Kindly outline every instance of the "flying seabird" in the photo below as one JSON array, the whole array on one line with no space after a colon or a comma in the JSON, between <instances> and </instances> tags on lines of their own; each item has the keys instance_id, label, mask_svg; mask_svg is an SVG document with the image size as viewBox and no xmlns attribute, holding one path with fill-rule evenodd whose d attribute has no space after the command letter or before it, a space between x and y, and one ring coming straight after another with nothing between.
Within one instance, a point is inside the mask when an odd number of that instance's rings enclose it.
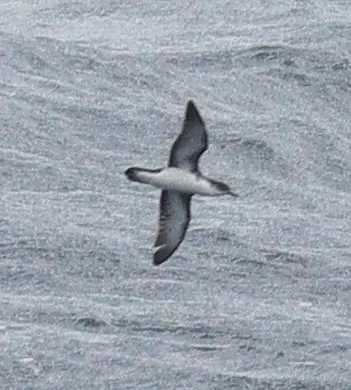
<instances>
[{"instance_id":1,"label":"flying seabird","mask_svg":"<svg viewBox=\"0 0 351 390\"><path fill-rule=\"evenodd\" d=\"M166 261L176 250L184 239L191 217L190 205L192 196L196 194L207 196L231 195L237 197L227 184L203 176L198 168L198 160L208 147L208 136L204 122L194 103L190 100L187 104L185 115L181 132L172 147L167 168L155 169L153 170L135 167L128 168L124 173L129 180L151 185L162 189L160 201L160 210L158 231L154 246L153 264L159 265Z\"/></svg>"}]
</instances>

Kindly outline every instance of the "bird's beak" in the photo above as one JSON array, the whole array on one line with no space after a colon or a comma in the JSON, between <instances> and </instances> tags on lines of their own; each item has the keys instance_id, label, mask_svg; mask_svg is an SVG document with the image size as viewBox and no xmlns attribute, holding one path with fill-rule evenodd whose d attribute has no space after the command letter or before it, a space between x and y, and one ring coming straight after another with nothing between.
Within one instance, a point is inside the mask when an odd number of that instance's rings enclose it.
<instances>
[{"instance_id":1,"label":"bird's beak","mask_svg":"<svg viewBox=\"0 0 351 390\"><path fill-rule=\"evenodd\" d=\"M228 194L236 198L240 196L239 195L233 192L229 192Z\"/></svg>"}]
</instances>

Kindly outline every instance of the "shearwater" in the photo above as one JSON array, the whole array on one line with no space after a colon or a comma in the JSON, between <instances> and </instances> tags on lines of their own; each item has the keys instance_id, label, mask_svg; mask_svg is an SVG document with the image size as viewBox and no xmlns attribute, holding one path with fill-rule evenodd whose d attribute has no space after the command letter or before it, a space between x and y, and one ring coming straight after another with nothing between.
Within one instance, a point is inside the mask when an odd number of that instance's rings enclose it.
<instances>
[{"instance_id":1,"label":"shearwater","mask_svg":"<svg viewBox=\"0 0 351 390\"><path fill-rule=\"evenodd\" d=\"M232 192L228 185L219 181L207 178L201 174L198 168L198 162L200 157L208 147L208 136L204 122L194 103L190 100L187 104L185 115L181 132L172 147L167 168L154 170L135 167L128 168L125 173L129 180L151 185L162 189L160 201L160 211L158 231L154 247L153 264L159 265L167 260L176 250L184 239L191 217L190 205L192 196L196 194L211 196L229 195L237 197L236 193Z\"/></svg>"}]
</instances>

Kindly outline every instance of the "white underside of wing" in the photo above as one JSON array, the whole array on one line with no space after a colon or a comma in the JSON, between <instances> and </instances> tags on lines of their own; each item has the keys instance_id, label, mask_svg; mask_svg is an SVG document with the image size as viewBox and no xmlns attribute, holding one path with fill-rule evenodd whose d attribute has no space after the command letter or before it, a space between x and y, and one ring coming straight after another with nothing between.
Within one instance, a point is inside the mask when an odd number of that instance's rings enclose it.
<instances>
[{"instance_id":1,"label":"white underside of wing","mask_svg":"<svg viewBox=\"0 0 351 390\"><path fill-rule=\"evenodd\" d=\"M155 253L160 249L168 245L166 244L164 245L154 246L153 249L153 253Z\"/></svg>"}]
</instances>

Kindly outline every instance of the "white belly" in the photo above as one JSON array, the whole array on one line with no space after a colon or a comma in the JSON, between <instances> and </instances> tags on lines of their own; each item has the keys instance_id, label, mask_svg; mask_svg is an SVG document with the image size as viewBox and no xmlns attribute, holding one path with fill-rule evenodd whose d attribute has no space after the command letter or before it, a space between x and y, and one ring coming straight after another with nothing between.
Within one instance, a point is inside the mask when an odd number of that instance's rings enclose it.
<instances>
[{"instance_id":1,"label":"white belly","mask_svg":"<svg viewBox=\"0 0 351 390\"><path fill-rule=\"evenodd\" d=\"M176 190L185 193L195 193L203 195L215 195L219 192L214 188L211 185L207 180L192 173L178 168L171 167L157 173L143 173L143 175L149 184L162 189L172 190Z\"/></svg>"}]
</instances>

